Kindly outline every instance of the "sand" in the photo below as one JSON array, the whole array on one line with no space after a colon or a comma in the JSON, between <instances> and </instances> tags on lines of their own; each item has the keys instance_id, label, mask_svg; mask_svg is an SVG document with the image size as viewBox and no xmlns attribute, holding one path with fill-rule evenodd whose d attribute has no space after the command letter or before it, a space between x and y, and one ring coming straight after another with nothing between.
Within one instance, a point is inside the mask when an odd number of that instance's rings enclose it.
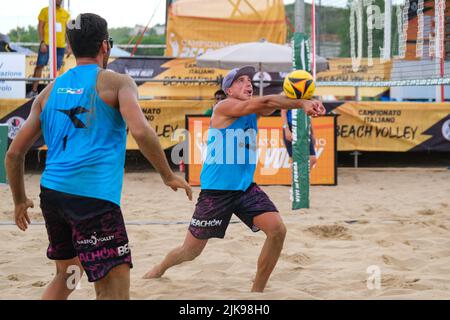
<instances>
[{"instance_id":1,"label":"sand","mask_svg":"<svg viewBox=\"0 0 450 320\"><path fill-rule=\"evenodd\" d=\"M449 299L450 293L450 170L443 168L366 169L339 168L339 186L315 186L311 188L311 209L290 211L288 187L282 186L263 187L280 210L288 230L283 252L264 293L250 293L258 256L265 237L262 232L253 233L241 223L230 224L225 239L211 239L202 255L194 261L172 268L161 279L145 280L141 278L148 269L163 258L170 249L180 244L184 238L195 203L188 201L182 192L175 193L161 183L155 172L129 173L125 176L122 207L128 229L134 264L131 274L131 299ZM25 233L14 226L4 224L12 221L12 201L8 186L0 186L0 299L38 299L55 272L53 262L46 258L45 253L48 242L45 227L40 224L31 225ZM30 211L33 222L43 222L39 207L39 174L26 174L27 195L35 202L35 208ZM95 299L93 285L83 278L80 289L75 290L70 299ZM379 283L368 281L367 268L380 271ZM140 220L155 223L148 225L136 225ZM196 198L200 188L194 188Z\"/></svg>"}]
</instances>

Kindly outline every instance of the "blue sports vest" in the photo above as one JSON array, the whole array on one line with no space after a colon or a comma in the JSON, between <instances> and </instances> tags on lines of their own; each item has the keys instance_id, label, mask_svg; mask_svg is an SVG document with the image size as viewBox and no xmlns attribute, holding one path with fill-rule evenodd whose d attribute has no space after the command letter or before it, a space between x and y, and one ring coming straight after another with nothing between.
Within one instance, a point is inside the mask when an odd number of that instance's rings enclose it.
<instances>
[{"instance_id":1,"label":"blue sports vest","mask_svg":"<svg viewBox=\"0 0 450 320\"><path fill-rule=\"evenodd\" d=\"M103 102L97 93L96 87L97 77L100 69L96 64L78 66L71 69L56 79L48 100L40 116L42 132L48 149L45 169L40 182L44 187L65 193L107 200L119 205L123 181L126 144L126 125L119 111Z\"/></svg>"},{"instance_id":2,"label":"blue sports vest","mask_svg":"<svg viewBox=\"0 0 450 320\"><path fill-rule=\"evenodd\" d=\"M287 110L287 118L288 124L292 124L292 110Z\"/></svg>"},{"instance_id":3,"label":"blue sports vest","mask_svg":"<svg viewBox=\"0 0 450 320\"><path fill-rule=\"evenodd\" d=\"M256 140L257 132L257 116L252 114L238 118L228 128L220 129L210 128L208 133L207 154L202 169L200 179L202 189L215 190L238 190L245 191L252 184L257 160Z\"/></svg>"}]
</instances>

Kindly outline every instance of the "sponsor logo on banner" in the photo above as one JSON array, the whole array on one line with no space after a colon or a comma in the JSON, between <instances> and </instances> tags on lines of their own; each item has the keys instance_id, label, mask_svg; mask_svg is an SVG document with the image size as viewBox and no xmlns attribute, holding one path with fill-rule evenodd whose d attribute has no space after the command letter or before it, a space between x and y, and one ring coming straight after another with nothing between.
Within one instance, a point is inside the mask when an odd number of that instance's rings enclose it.
<instances>
[{"instance_id":1,"label":"sponsor logo on banner","mask_svg":"<svg viewBox=\"0 0 450 320\"><path fill-rule=\"evenodd\" d=\"M258 131L256 151L256 158L250 157L247 159L248 163L256 163L256 169L254 178L256 183L264 185L275 184L279 184L290 185L292 178L291 168L292 164L283 142L282 127L281 117L272 116L274 117L261 117L258 122ZM312 124L316 141L315 150L318 161L316 166L311 171L311 184L330 185L336 184L335 157L336 152L335 137L335 118L331 116L327 117L321 117L312 119ZM187 179L191 185L200 185L200 174L203 163L208 157L207 150L207 145L210 117L192 117L188 116L187 133L187 147L189 149L182 154L189 155L184 158L184 163L188 166L187 175ZM235 159L239 160L239 154L237 154ZM228 151L234 148L229 146ZM212 145L217 141L213 139ZM212 146L210 152L214 153ZM222 145L221 141L218 145Z\"/></svg>"},{"instance_id":2,"label":"sponsor logo on banner","mask_svg":"<svg viewBox=\"0 0 450 320\"><path fill-rule=\"evenodd\" d=\"M25 78L25 55L17 53L0 53L0 77L5 78ZM0 97L4 99L21 99L25 98L25 81L0 81Z\"/></svg>"},{"instance_id":3,"label":"sponsor logo on banner","mask_svg":"<svg viewBox=\"0 0 450 320\"><path fill-rule=\"evenodd\" d=\"M450 142L449 123L450 125L449 112L450 103L422 103L400 102L347 102L335 107L333 111L340 115L338 119L338 139L339 151L349 151L358 150L362 151L401 152L434 151L450 151L449 143L443 143L443 138Z\"/></svg>"},{"instance_id":4,"label":"sponsor logo on banner","mask_svg":"<svg viewBox=\"0 0 450 320\"><path fill-rule=\"evenodd\" d=\"M442 134L444 138L448 141L450 141L450 119L446 121L445 121L442 127Z\"/></svg>"},{"instance_id":5,"label":"sponsor logo on banner","mask_svg":"<svg viewBox=\"0 0 450 320\"><path fill-rule=\"evenodd\" d=\"M16 136L24 124L26 120L20 117L15 116L10 118L5 122L8 124L8 135L9 139L13 140Z\"/></svg>"}]
</instances>

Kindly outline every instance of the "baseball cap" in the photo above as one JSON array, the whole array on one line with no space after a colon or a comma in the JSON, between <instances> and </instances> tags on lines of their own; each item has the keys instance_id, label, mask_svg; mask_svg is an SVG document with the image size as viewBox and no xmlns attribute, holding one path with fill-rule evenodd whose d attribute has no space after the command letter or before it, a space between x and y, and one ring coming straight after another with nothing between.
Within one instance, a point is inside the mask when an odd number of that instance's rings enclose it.
<instances>
[{"instance_id":1,"label":"baseball cap","mask_svg":"<svg viewBox=\"0 0 450 320\"><path fill-rule=\"evenodd\" d=\"M226 93L227 89L232 85L234 81L238 79L240 76L245 75L249 76L252 79L255 73L255 69L251 66L244 66L244 67L232 69L224 78L222 82L222 90Z\"/></svg>"}]
</instances>

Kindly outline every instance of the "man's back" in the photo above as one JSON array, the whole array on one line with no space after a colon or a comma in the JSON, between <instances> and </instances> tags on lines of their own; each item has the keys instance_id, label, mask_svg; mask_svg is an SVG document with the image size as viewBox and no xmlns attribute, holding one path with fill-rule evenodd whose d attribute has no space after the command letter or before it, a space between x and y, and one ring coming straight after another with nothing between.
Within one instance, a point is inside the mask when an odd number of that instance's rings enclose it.
<instances>
[{"instance_id":1,"label":"man's back","mask_svg":"<svg viewBox=\"0 0 450 320\"><path fill-rule=\"evenodd\" d=\"M126 143L126 125L118 109L107 104L102 98L106 93L97 91L97 80L100 68L94 64L77 66L56 79L40 116L42 132L48 148L46 167L41 182L44 187L62 192L107 200L120 205L120 196L122 185ZM114 97L106 100L114 101Z\"/></svg>"}]
</instances>

